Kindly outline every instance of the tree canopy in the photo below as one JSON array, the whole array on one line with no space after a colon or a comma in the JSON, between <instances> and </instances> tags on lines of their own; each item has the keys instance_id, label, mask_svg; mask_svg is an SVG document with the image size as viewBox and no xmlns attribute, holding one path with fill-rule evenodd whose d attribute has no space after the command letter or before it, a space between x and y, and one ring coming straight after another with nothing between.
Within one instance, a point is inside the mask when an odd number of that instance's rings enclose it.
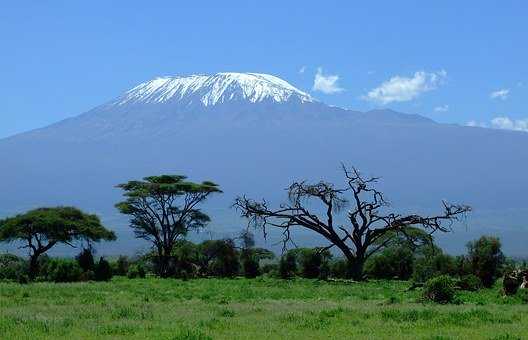
<instances>
[{"instance_id":1,"label":"tree canopy","mask_svg":"<svg viewBox=\"0 0 528 340\"><path fill-rule=\"evenodd\" d=\"M105 228L98 217L92 214L87 214L74 207L55 207L51 208L39 208L0 221L0 241L9 242L14 242L18 241L22 243L22 248L27 248L30 256L30 264L29 273L31 280L37 274L38 264L38 257L46 252L58 243L63 243L73 247L75 242L80 241L92 241L97 242L103 240L115 240L116 236L113 232Z\"/></svg>"},{"instance_id":2,"label":"tree canopy","mask_svg":"<svg viewBox=\"0 0 528 340\"><path fill-rule=\"evenodd\" d=\"M116 208L122 213L131 216L131 226L137 238L143 239L152 242L158 253L158 274L162 276L168 275L169 263L172 251L177 240L186 236L189 231L203 228L210 220L209 216L204 213L197 206L214 193L221 193L218 185L210 181L199 183L187 181L185 176L179 175L146 176L142 181L130 181L116 186L124 191L125 201L116 204Z\"/></svg>"}]
</instances>

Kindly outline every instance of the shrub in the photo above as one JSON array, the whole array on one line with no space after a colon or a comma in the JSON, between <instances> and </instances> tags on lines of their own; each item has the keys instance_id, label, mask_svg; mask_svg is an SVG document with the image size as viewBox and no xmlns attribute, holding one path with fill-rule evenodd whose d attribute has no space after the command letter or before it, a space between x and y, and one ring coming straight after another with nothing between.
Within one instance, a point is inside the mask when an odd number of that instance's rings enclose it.
<instances>
[{"instance_id":1,"label":"shrub","mask_svg":"<svg viewBox=\"0 0 528 340\"><path fill-rule=\"evenodd\" d=\"M414 256L413 252L408 247L401 246L397 247L391 247L383 250L380 254L370 258L365 265L365 270L368 276L381 279L395 279L408 280L411 276L413 272Z\"/></svg>"},{"instance_id":2,"label":"shrub","mask_svg":"<svg viewBox=\"0 0 528 340\"><path fill-rule=\"evenodd\" d=\"M477 276L472 274L468 274L461 277L457 285L460 289L468 291L475 291L479 290L482 286L482 284L481 280Z\"/></svg>"},{"instance_id":3,"label":"shrub","mask_svg":"<svg viewBox=\"0 0 528 340\"><path fill-rule=\"evenodd\" d=\"M102 257L101 256L99 261L95 267L94 274L94 279L97 281L109 281L112 277L112 272L111 267L108 261L107 261Z\"/></svg>"},{"instance_id":4,"label":"shrub","mask_svg":"<svg viewBox=\"0 0 528 340\"><path fill-rule=\"evenodd\" d=\"M146 273L144 267L140 264L136 264L131 266L130 265L127 275L128 278L144 278L146 277Z\"/></svg>"},{"instance_id":5,"label":"shrub","mask_svg":"<svg viewBox=\"0 0 528 340\"><path fill-rule=\"evenodd\" d=\"M80 253L76 256L76 259L80 267L84 272L88 271L92 271L95 269L95 265L93 255L92 249L89 247L87 248L83 248Z\"/></svg>"},{"instance_id":6,"label":"shrub","mask_svg":"<svg viewBox=\"0 0 528 340\"><path fill-rule=\"evenodd\" d=\"M27 262L22 258L15 255L9 254L0 254L0 280L4 280L19 281L27 276L27 270L28 266Z\"/></svg>"},{"instance_id":7,"label":"shrub","mask_svg":"<svg viewBox=\"0 0 528 340\"><path fill-rule=\"evenodd\" d=\"M79 265L77 261L70 259L53 258L48 260L46 264L42 269L41 272L43 279L48 281L59 282L75 282L80 280L82 272L82 269Z\"/></svg>"},{"instance_id":8,"label":"shrub","mask_svg":"<svg viewBox=\"0 0 528 340\"><path fill-rule=\"evenodd\" d=\"M242 260L242 265L243 273L246 278L253 278L257 277L260 273L259 267L259 263L255 256L249 254L245 256L244 256Z\"/></svg>"},{"instance_id":9,"label":"shrub","mask_svg":"<svg viewBox=\"0 0 528 340\"><path fill-rule=\"evenodd\" d=\"M232 277L237 275L240 267L239 255L235 247L234 241L230 239L226 239L224 240L211 240L205 241L200 245L201 255L203 258L208 259L202 264L206 269L208 274L210 275L222 277Z\"/></svg>"},{"instance_id":10,"label":"shrub","mask_svg":"<svg viewBox=\"0 0 528 340\"><path fill-rule=\"evenodd\" d=\"M122 276L126 276L129 270L130 264L129 260L127 256L119 256L115 263L115 265L112 271L114 275Z\"/></svg>"},{"instance_id":11,"label":"shrub","mask_svg":"<svg viewBox=\"0 0 528 340\"><path fill-rule=\"evenodd\" d=\"M433 253L429 253L416 259L414 265L412 277L413 281L420 282L425 282L434 277L442 275L454 275L456 272L456 267L454 259L451 255L443 254L440 249L436 249Z\"/></svg>"},{"instance_id":12,"label":"shrub","mask_svg":"<svg viewBox=\"0 0 528 340\"><path fill-rule=\"evenodd\" d=\"M290 251L287 251L281 258L279 264L279 277L283 279L289 279L295 276L297 269L296 257L294 253Z\"/></svg>"},{"instance_id":13,"label":"shrub","mask_svg":"<svg viewBox=\"0 0 528 340\"><path fill-rule=\"evenodd\" d=\"M94 281L95 279L95 275L94 271L90 270L89 270L82 273L81 274L79 280L82 281Z\"/></svg>"},{"instance_id":14,"label":"shrub","mask_svg":"<svg viewBox=\"0 0 528 340\"><path fill-rule=\"evenodd\" d=\"M329 265L328 264L331 254L327 251L322 251L316 248L315 249L307 248L300 248L292 251L296 256L296 260L300 266L300 276L307 278L324 278L328 276L329 268L328 270Z\"/></svg>"},{"instance_id":15,"label":"shrub","mask_svg":"<svg viewBox=\"0 0 528 340\"><path fill-rule=\"evenodd\" d=\"M424 286L423 296L427 299L434 302L439 303L448 303L453 302L455 295L455 281L450 277L446 275L442 275L428 280Z\"/></svg>"},{"instance_id":16,"label":"shrub","mask_svg":"<svg viewBox=\"0 0 528 340\"><path fill-rule=\"evenodd\" d=\"M505 258L501 250L501 244L499 238L488 236L483 236L477 240L467 244L468 250L468 258L471 264L472 272L481 279L482 282L485 287L491 287L500 274L503 265L505 261Z\"/></svg>"},{"instance_id":17,"label":"shrub","mask_svg":"<svg viewBox=\"0 0 528 340\"><path fill-rule=\"evenodd\" d=\"M332 261L330 264L330 275L331 277L344 279L348 277L349 267L348 261L344 259L341 259L343 258Z\"/></svg>"}]
</instances>

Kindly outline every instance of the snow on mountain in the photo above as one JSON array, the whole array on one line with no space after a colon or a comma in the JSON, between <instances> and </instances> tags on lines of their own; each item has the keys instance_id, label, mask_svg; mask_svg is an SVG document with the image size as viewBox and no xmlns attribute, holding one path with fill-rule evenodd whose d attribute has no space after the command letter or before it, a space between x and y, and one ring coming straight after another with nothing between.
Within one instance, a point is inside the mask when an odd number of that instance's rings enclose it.
<instances>
[{"instance_id":1,"label":"snow on mountain","mask_svg":"<svg viewBox=\"0 0 528 340\"><path fill-rule=\"evenodd\" d=\"M119 106L129 104L163 103L174 101L189 105L200 103L204 106L211 106L229 101L245 100L254 103L269 101L279 103L291 101L302 102L314 102L313 98L308 94L296 88L284 80L271 75L255 73L218 73L213 75L194 75L183 77L160 77L143 83L130 90L111 104Z\"/></svg>"}]
</instances>

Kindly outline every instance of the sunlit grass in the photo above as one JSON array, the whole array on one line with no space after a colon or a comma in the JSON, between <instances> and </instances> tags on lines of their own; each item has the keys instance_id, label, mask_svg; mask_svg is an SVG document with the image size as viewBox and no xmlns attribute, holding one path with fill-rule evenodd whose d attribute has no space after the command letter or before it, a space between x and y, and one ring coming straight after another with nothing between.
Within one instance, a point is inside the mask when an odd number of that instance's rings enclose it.
<instances>
[{"instance_id":1,"label":"sunlit grass","mask_svg":"<svg viewBox=\"0 0 528 340\"><path fill-rule=\"evenodd\" d=\"M407 292L408 283L395 281L374 281L363 283L334 283L300 279L289 281L270 279L200 279L187 281L155 278L137 279L116 278L110 283L79 283L65 284L39 283L28 285L0 282L0 337L7 339L126 339L237 339L319 338L406 339L525 339L528 333L528 305L524 304L521 297L503 298L498 288L474 292L462 292L458 293L460 305L437 305L420 302L420 290Z\"/></svg>"}]
</instances>

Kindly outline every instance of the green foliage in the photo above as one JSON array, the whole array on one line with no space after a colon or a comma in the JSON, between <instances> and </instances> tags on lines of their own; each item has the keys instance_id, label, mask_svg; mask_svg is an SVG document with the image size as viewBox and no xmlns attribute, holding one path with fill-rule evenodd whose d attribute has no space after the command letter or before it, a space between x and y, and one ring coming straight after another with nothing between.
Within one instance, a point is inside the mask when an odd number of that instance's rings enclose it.
<instances>
[{"instance_id":1,"label":"green foliage","mask_svg":"<svg viewBox=\"0 0 528 340\"><path fill-rule=\"evenodd\" d=\"M109 281L112 277L113 275L111 267L109 262L102 257L101 256L95 268L94 273L94 279L97 281Z\"/></svg>"},{"instance_id":2,"label":"green foliage","mask_svg":"<svg viewBox=\"0 0 528 340\"><path fill-rule=\"evenodd\" d=\"M172 252L176 242L185 237L189 231L201 229L210 221L210 217L197 208L198 204L204 201L211 193L220 193L221 191L215 183L208 181L197 183L186 181L186 176L176 175L147 176L141 181L130 181L116 186L124 190L125 201L116 204L116 208L122 213L131 216L131 226L137 238L143 239L152 243L157 252L156 270L159 275L165 277L177 274L174 270L175 266Z\"/></svg>"},{"instance_id":3,"label":"green foliage","mask_svg":"<svg viewBox=\"0 0 528 340\"><path fill-rule=\"evenodd\" d=\"M78 262L72 259L52 258L43 266L41 271L42 279L46 281L61 282L73 282L80 281L83 270L79 265Z\"/></svg>"},{"instance_id":4,"label":"green foliage","mask_svg":"<svg viewBox=\"0 0 528 340\"><path fill-rule=\"evenodd\" d=\"M297 271L297 261L295 252L291 251L287 251L281 258L279 262L279 266L278 271L279 277L283 279L289 279L295 276Z\"/></svg>"},{"instance_id":5,"label":"green foliage","mask_svg":"<svg viewBox=\"0 0 528 340\"><path fill-rule=\"evenodd\" d=\"M408 280L411 276L413 272L414 259L414 255L411 249L405 246L393 246L385 249L379 254L368 259L365 265L365 271L369 277L381 279L393 279Z\"/></svg>"},{"instance_id":6,"label":"green foliage","mask_svg":"<svg viewBox=\"0 0 528 340\"><path fill-rule=\"evenodd\" d=\"M261 274L260 273L259 262L253 254L248 254L242 258L242 267L243 273L246 278L254 278Z\"/></svg>"},{"instance_id":7,"label":"green foliage","mask_svg":"<svg viewBox=\"0 0 528 340\"><path fill-rule=\"evenodd\" d=\"M295 255L296 253L297 261L300 265L300 276L307 278L327 278L329 270L329 265L328 263L332 255L326 250L323 251L319 249L299 248L293 251Z\"/></svg>"},{"instance_id":8,"label":"green foliage","mask_svg":"<svg viewBox=\"0 0 528 340\"><path fill-rule=\"evenodd\" d=\"M54 208L40 208L9 218L0 221L0 241L10 242L17 241L23 242L25 247L30 250L29 270L28 273L30 279L34 279L37 275L39 270L39 265L38 258L59 243L64 243L70 245L74 242L81 241L92 241L97 242L101 240L116 240L115 234L103 226L96 215L87 214L74 207L56 207Z\"/></svg>"},{"instance_id":9,"label":"green foliage","mask_svg":"<svg viewBox=\"0 0 528 340\"><path fill-rule=\"evenodd\" d=\"M209 259L208 263L209 263L207 271L209 275L221 277L233 277L237 275L240 268L239 255L232 239L224 239L226 240L206 241L202 244L202 249L204 253Z\"/></svg>"},{"instance_id":10,"label":"green foliage","mask_svg":"<svg viewBox=\"0 0 528 340\"><path fill-rule=\"evenodd\" d=\"M24 279L27 275L27 261L22 258L15 255L9 254L0 254L0 281L5 280L15 281L16 282Z\"/></svg>"},{"instance_id":11,"label":"green foliage","mask_svg":"<svg viewBox=\"0 0 528 340\"><path fill-rule=\"evenodd\" d=\"M88 248L83 248L80 253L76 256L76 259L79 265L84 272L91 271L95 270L95 264L92 250L89 246Z\"/></svg>"},{"instance_id":12,"label":"green foliage","mask_svg":"<svg viewBox=\"0 0 528 340\"><path fill-rule=\"evenodd\" d=\"M439 275L441 276L434 277L428 280L424 286L423 296L428 300L438 303L449 303L454 301L455 295L455 282L450 276L444 275Z\"/></svg>"},{"instance_id":13,"label":"green foliage","mask_svg":"<svg viewBox=\"0 0 528 340\"><path fill-rule=\"evenodd\" d=\"M467 275L462 276L458 281L457 285L460 289L468 291L476 291L482 288L482 283L480 279L480 278L475 275L471 274L467 274Z\"/></svg>"},{"instance_id":14,"label":"green foliage","mask_svg":"<svg viewBox=\"0 0 528 340\"><path fill-rule=\"evenodd\" d=\"M434 247L422 252L424 253L415 259L412 277L413 281L420 282L425 282L434 277L442 275L452 275L456 274L456 267L455 260L452 256L442 253L441 249Z\"/></svg>"},{"instance_id":15,"label":"green foliage","mask_svg":"<svg viewBox=\"0 0 528 340\"><path fill-rule=\"evenodd\" d=\"M141 264L134 264L130 266L127 275L127 277L131 279L136 278L145 278L146 276L146 272L144 268Z\"/></svg>"},{"instance_id":16,"label":"green foliage","mask_svg":"<svg viewBox=\"0 0 528 340\"><path fill-rule=\"evenodd\" d=\"M485 287L491 287L495 281L501 274L502 267L505 261L505 258L501 250L501 244L498 238L490 236L483 236L475 241L470 242L467 244L468 252L468 257L473 273L480 278Z\"/></svg>"},{"instance_id":17,"label":"green foliage","mask_svg":"<svg viewBox=\"0 0 528 340\"><path fill-rule=\"evenodd\" d=\"M26 240L36 236L43 240L47 240L48 244L52 244L64 242L71 242L83 240L95 241L106 240L115 240L115 234L103 227L99 219L96 215L86 214L74 207L57 207L53 208L39 208L17 216L0 221L0 241L9 241Z\"/></svg>"},{"instance_id":18,"label":"green foliage","mask_svg":"<svg viewBox=\"0 0 528 340\"><path fill-rule=\"evenodd\" d=\"M127 256L119 256L115 263L115 264L112 269L113 274L115 275L122 276L126 276L129 270L130 264L130 262Z\"/></svg>"},{"instance_id":19,"label":"green foliage","mask_svg":"<svg viewBox=\"0 0 528 340\"><path fill-rule=\"evenodd\" d=\"M344 279L348 278L349 266L348 260L341 258L335 260L330 263L330 276L334 278L337 278Z\"/></svg>"}]
</instances>

